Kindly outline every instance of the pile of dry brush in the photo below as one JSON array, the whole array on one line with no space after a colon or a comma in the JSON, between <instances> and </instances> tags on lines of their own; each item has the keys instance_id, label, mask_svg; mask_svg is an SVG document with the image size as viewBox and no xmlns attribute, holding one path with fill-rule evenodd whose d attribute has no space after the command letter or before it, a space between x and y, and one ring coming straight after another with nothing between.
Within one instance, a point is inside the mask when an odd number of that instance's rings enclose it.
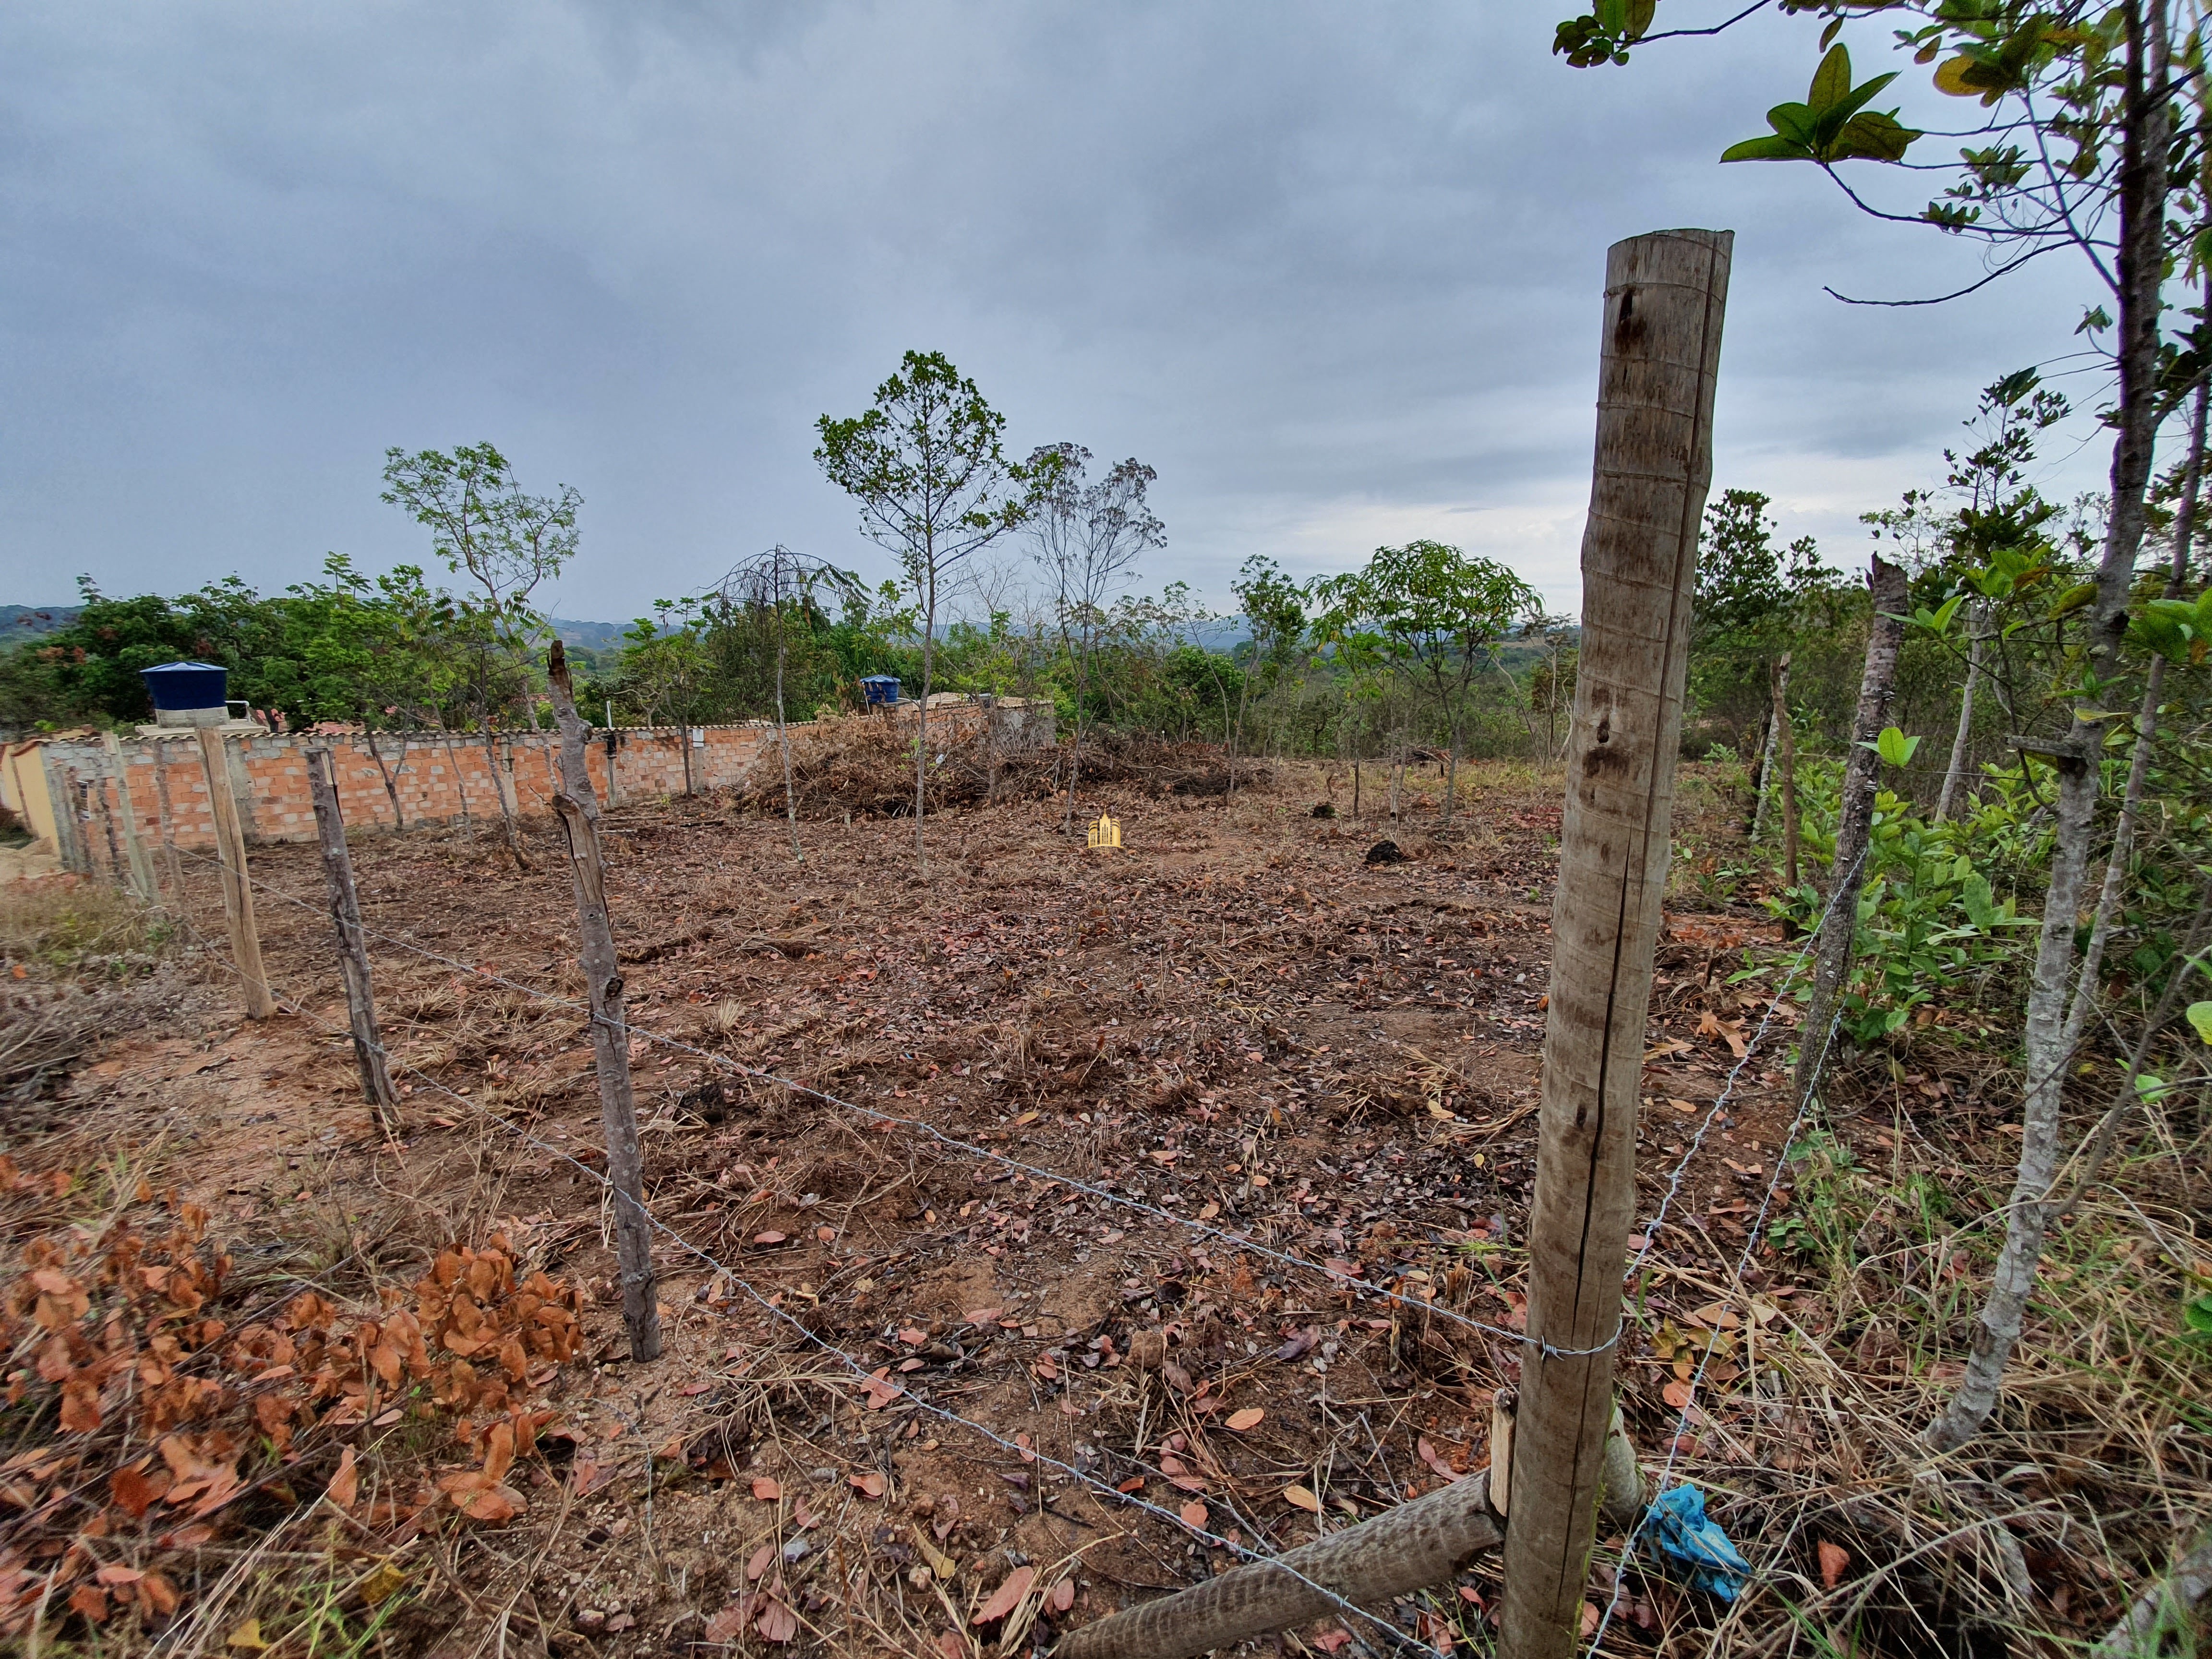
<instances>
[{"instance_id":1,"label":"pile of dry brush","mask_svg":"<svg viewBox=\"0 0 2212 1659\"><path fill-rule=\"evenodd\" d=\"M811 820L910 815L915 803L915 738L912 726L877 718L818 723L792 745L792 791L799 817ZM948 720L931 732L928 799L933 808L974 806L992 800L1047 800L1065 789L1077 757L1068 743L1045 750L993 750L981 730L957 730ZM1086 736L1079 763L1084 786L1109 786L1154 797L1222 795L1232 787L1231 765L1218 745L1200 743L1173 744L1108 732ZM771 742L749 781L732 793L732 805L740 812L781 815L787 805L780 756ZM1233 787L1263 787L1273 780L1268 766L1240 758L1234 763Z\"/></svg>"}]
</instances>

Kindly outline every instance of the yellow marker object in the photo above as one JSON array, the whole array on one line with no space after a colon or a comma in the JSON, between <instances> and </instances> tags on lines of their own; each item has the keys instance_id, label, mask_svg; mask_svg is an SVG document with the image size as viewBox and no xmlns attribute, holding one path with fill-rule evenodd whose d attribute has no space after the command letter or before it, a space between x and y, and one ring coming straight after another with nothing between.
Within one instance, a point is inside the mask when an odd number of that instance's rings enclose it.
<instances>
[{"instance_id":1,"label":"yellow marker object","mask_svg":"<svg viewBox=\"0 0 2212 1659\"><path fill-rule=\"evenodd\" d=\"M1121 828L1117 821L1109 815L1102 813L1100 818L1088 829L1088 848L1092 850L1109 849L1120 849L1122 845Z\"/></svg>"}]
</instances>

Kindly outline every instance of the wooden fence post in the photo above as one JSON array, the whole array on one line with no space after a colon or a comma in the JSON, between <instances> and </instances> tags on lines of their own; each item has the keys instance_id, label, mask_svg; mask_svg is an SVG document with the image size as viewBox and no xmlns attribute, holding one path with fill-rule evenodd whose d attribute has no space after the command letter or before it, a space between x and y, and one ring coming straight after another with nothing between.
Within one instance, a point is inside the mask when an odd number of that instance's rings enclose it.
<instances>
[{"instance_id":1,"label":"wooden fence post","mask_svg":"<svg viewBox=\"0 0 2212 1659\"><path fill-rule=\"evenodd\" d=\"M234 962L243 979L247 1016L254 1019L266 1018L276 1012L263 965L251 886L248 878L244 836L228 770L226 737L216 728L200 727L198 734L213 814L229 940Z\"/></svg>"},{"instance_id":2,"label":"wooden fence post","mask_svg":"<svg viewBox=\"0 0 2212 1659\"><path fill-rule=\"evenodd\" d=\"M305 757L349 1008L349 1025L365 1096L387 1134L397 1133L398 1102L391 1080L374 1012L373 982L342 813L332 774L331 751L325 747L310 747Z\"/></svg>"},{"instance_id":3,"label":"wooden fence post","mask_svg":"<svg viewBox=\"0 0 2212 1659\"><path fill-rule=\"evenodd\" d=\"M150 906L158 902L159 894L152 865L141 834L127 775L127 767L118 736L112 732L104 734L104 747L115 782L117 811L121 818L133 890L142 902Z\"/></svg>"},{"instance_id":4,"label":"wooden fence post","mask_svg":"<svg viewBox=\"0 0 2212 1659\"><path fill-rule=\"evenodd\" d=\"M1613 1412L1613 1343L1623 1328L1624 1255L1634 1205L1635 1128L1654 953L1661 924L1699 526L1711 473L1711 416L1733 233L1681 229L1618 242L1608 251L1593 493L1583 545L1583 639L1570 742L1543 1065L1537 1176L1532 1210L1527 1332L1516 1416L1498 1653L1505 1659L1565 1659L1576 1648Z\"/></svg>"},{"instance_id":5,"label":"wooden fence post","mask_svg":"<svg viewBox=\"0 0 2212 1659\"><path fill-rule=\"evenodd\" d=\"M154 739L156 799L159 831L168 873L174 915L181 920L186 914L185 894L180 854L174 840L175 831L167 777L169 762L166 739Z\"/></svg>"},{"instance_id":6,"label":"wooden fence post","mask_svg":"<svg viewBox=\"0 0 2212 1659\"><path fill-rule=\"evenodd\" d=\"M567 834L579 924L580 963L587 985L610 1182L613 1188L623 1313L633 1360L652 1360L660 1353L661 1334L651 1254L652 1228L642 1191L641 1151L627 1048L629 1039L617 953L605 898L597 799L588 775L586 729L577 714L563 646L556 639L549 653L549 684L560 732L562 787L552 802Z\"/></svg>"}]
</instances>

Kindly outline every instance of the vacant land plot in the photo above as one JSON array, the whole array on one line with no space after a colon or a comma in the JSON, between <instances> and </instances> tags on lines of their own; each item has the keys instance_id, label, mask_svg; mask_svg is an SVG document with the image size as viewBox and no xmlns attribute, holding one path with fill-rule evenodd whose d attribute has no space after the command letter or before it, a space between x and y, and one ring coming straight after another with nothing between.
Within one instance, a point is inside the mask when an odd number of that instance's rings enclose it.
<instances>
[{"instance_id":1,"label":"vacant land plot","mask_svg":"<svg viewBox=\"0 0 2212 1659\"><path fill-rule=\"evenodd\" d=\"M550 841L528 874L462 834L367 839L355 854L404 1120L387 1135L361 1102L313 849L259 849L253 866L277 1019L243 1023L227 984L135 969L135 1027L80 1046L11 1109L4 1178L19 1289L0 1626L114 1647L161 1633L166 1651L662 1653L700 1644L864 1652L1003 1651L1382 1509L1485 1463L1491 1394L1514 1379L1545 988L1557 780L1488 768L1447 834L1430 791L1401 828L1311 812L1341 784L1294 767L1235 795L1111 794L1126 848L1090 854L1047 805L985 806L934 824L928 878L914 874L909 819L807 823L796 866L781 823L699 799L611 814L609 881L628 993L667 1352L633 1365L623 1346L567 874ZM2123 1255L2086 1225L2061 1255L2085 1322L2028 1360L2031 1408L1980 1463L1917 1490L1904 1443L1962 1346L1986 1194L2003 1184L2002 1072L1961 1010L1838 1079L1829 1121L1797 1121L1782 1086L1794 1012L1771 971L1796 952L1754 909L1727 908L1737 805L1694 768L1683 782L1681 901L1662 945L1640 1137L1647 1235L1622 1397L1647 1458L1700 1480L1763 1576L1736 1608L1624 1571L1613 1645L1702 1651L1716 1626L1786 1644L1796 1606L1908 1650L1960 1651L2007 1618L2092 1630L2166 1546L2168 1501L2202 1501L2207 1431L2169 1316L2203 1170L2150 1152L2130 1177L2179 1243ZM1495 1583L1480 1571L1388 1615L1434 1645L1482 1640ZM10 946L34 989L84 963L34 927ZM188 925L221 939L212 872L187 860ZM1293 1639L1333 1652L1347 1639L1334 1620ZM1407 860L1365 861L1387 832Z\"/></svg>"}]
</instances>

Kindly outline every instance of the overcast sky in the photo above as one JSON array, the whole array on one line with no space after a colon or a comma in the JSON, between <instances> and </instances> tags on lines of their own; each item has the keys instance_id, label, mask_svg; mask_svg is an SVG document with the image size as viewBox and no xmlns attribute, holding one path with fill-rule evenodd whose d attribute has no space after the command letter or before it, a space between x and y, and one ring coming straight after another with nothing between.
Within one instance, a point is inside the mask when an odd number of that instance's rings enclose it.
<instances>
[{"instance_id":1,"label":"overcast sky","mask_svg":"<svg viewBox=\"0 0 2212 1659\"><path fill-rule=\"evenodd\" d=\"M1428 535L1508 561L1571 611L1589 475L1603 253L1620 237L1680 224L1738 232L1719 397L1715 483L1771 493L1788 536L1813 532L1838 562L1864 556L1857 514L1933 477L1980 385L2070 349L2090 282L2059 258L1951 307L1907 312L1846 308L1820 289L1897 296L1944 291L1979 274L1972 250L1928 231L1869 222L1811 167L1714 162L1810 76L1817 22L1759 17L1723 40L1648 47L1628 69L1572 71L1548 49L1569 0L1405 0L1405 3L848 0L496 4L13 3L0 13L0 602L67 603L81 572L109 592L179 590L233 572L270 589L312 574L333 549L373 570L428 556L422 532L377 496L383 450L495 441L531 488L583 492L583 552L554 599L560 615L624 619L775 541L889 574L811 457L817 415L857 413L907 347L945 350L1008 417L1011 448L1065 439L1152 464L1170 544L1143 568L1147 586L1181 577L1220 604L1238 562L1265 552L1300 574L1350 567L1379 543ZM1900 66L1906 118L1957 125L1961 114L1864 23L1845 32L1862 72ZM2057 447L2053 489L2095 487L2102 459L2085 428ZM1866 188L1909 208L1925 181L1863 167Z\"/></svg>"}]
</instances>

